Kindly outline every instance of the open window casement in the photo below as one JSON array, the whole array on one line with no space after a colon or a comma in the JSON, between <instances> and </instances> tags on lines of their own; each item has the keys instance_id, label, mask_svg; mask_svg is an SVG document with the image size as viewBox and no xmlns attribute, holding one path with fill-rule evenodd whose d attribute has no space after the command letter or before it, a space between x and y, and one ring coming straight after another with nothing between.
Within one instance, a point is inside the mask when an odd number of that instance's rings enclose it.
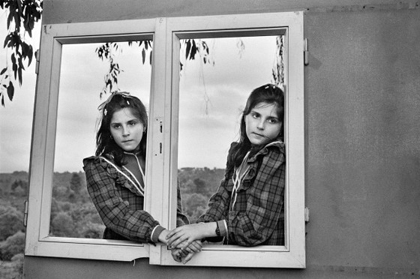
<instances>
[{"instance_id":1,"label":"open window casement","mask_svg":"<svg viewBox=\"0 0 420 279\"><path fill-rule=\"evenodd\" d=\"M254 37L263 36L283 36L285 44L284 67L284 84L286 95L285 113L286 183L284 203L285 211L285 246L261 246L250 248L233 245L207 245L185 266L219 266L242 267L305 268L304 185L305 178L304 159L304 110L303 77L303 12L281 13L165 18L109 22L79 23L46 25L42 27L39 67L36 92L30 167L30 186L25 255L119 261L131 261L138 258L149 257L151 264L164 265L177 265L166 246L143 244L125 241L51 236L50 229L51 210L53 186L54 160L61 154L56 154L57 118L59 108L62 51L65 44L77 44L153 40L153 57L150 92L148 136L148 146L146 162L146 186L145 209L165 227L171 229L176 227L176 192L178 164L180 40L203 38ZM78 146L69 146L69 152Z\"/></svg>"},{"instance_id":2,"label":"open window casement","mask_svg":"<svg viewBox=\"0 0 420 279\"><path fill-rule=\"evenodd\" d=\"M284 203L285 225L285 246L259 246L250 248L233 245L205 245L203 251L194 256L187 266L218 266L241 267L296 268L305 268L305 233L304 210L304 110L303 73L304 61L303 12L289 13L257 14L162 19L157 22L156 37L161 39L166 48L155 56L160 57L166 57L166 62L161 62L165 67L165 93L164 132L163 136L165 159L165 166L163 180L164 185L171 185L160 193L165 197L169 195L169 207L167 212L164 208L162 218L169 228L175 228L176 192L179 150L180 102L180 41L187 39L217 38L271 36L284 36L285 47L284 62L284 86L286 95L285 112L286 180ZM165 246L151 247L150 260L151 264L178 265L172 258L170 251Z\"/></svg>"},{"instance_id":3,"label":"open window casement","mask_svg":"<svg viewBox=\"0 0 420 279\"><path fill-rule=\"evenodd\" d=\"M29 210L27 227L25 255L72 258L126 261L149 256L149 245L125 241L114 241L99 239L63 237L52 236L50 229L50 223L53 187L54 160L63 153L57 153L56 145L58 116L63 107L59 107L59 99L66 97L60 92L61 68L63 50L67 45L152 40L154 35L155 25L155 20L135 20L129 21L85 23L46 25L42 26L39 68L35 104L30 170ZM79 106L85 106L90 100L80 97L73 96ZM85 88L86 94L94 95L101 104L108 96L99 101L100 86L97 91L91 92ZM80 147L75 144L67 145L65 152L76 152ZM88 140L85 144L94 143L94 133L91 137L78 134ZM85 111L81 113L97 112L97 103L90 111ZM95 117L89 124L94 131L95 123ZM78 163L81 167L84 156L80 156ZM72 85L76 88L77 80L71 80ZM91 52L93 59L97 59L94 52ZM153 138L153 131L149 131L149 136ZM86 67L85 63L79 66ZM89 76L94 73L85 73ZM76 134L81 132L76 129ZM90 155L94 154L94 148ZM150 179L145 183L151 183Z\"/></svg>"}]
</instances>

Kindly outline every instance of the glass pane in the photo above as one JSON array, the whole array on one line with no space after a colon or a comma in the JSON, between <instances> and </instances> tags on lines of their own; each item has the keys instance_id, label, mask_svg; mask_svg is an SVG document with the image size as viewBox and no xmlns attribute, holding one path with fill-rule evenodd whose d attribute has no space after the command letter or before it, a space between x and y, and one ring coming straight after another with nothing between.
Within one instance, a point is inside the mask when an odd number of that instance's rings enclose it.
<instances>
[{"instance_id":1,"label":"glass pane","mask_svg":"<svg viewBox=\"0 0 420 279\"><path fill-rule=\"evenodd\" d=\"M239 140L239 130L241 114L247 99L252 90L267 83L277 83L273 78L273 69L280 69L276 77L280 77L280 82L283 82L283 68L282 57L279 50L283 51L283 37L271 36L258 37L226 38L195 40L195 44L201 46L205 43L209 50L209 54L202 56L207 51L201 51L196 55L195 60L185 60L185 53L192 41L185 40L181 41L181 70L179 106L179 126L178 179L180 183L182 198L183 210L191 222L195 222L198 217L205 212L210 196L216 192L224 173L228 151L232 142Z\"/></svg>"},{"instance_id":2,"label":"glass pane","mask_svg":"<svg viewBox=\"0 0 420 279\"><path fill-rule=\"evenodd\" d=\"M95 51L104 44L94 44L85 44L63 45L62 55L55 154L52 204L51 211L50 235L62 237L91 238L102 238L104 226L87 192L82 160L95 154L96 126L99 115L98 106L107 99L110 93L103 92L105 84L105 76L111 67L108 59L101 60ZM111 44L110 53L114 63L118 63L120 72L117 78L117 84L113 84L113 90L126 91L142 100L146 107L149 109L151 72L151 66L148 59L151 53L147 51L146 60L143 64L142 48L135 43L129 46L127 42L122 42L115 45Z\"/></svg>"}]
</instances>

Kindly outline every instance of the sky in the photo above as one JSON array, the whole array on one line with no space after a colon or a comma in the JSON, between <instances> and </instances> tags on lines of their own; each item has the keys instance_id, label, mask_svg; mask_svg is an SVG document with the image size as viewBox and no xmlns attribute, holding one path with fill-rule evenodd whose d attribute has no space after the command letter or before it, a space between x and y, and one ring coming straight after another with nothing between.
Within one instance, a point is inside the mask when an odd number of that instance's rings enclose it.
<instances>
[{"instance_id":1,"label":"sky","mask_svg":"<svg viewBox=\"0 0 420 279\"><path fill-rule=\"evenodd\" d=\"M32 126L34 100L35 92L35 84L36 80L34 59L32 64L27 68L23 75L23 84L20 88L19 85L15 86L15 94L12 102L5 96L5 107L0 105L0 173L7 173L15 171L28 171L29 167L29 163ZM10 59L10 53L3 48L3 42L6 35L6 14L4 10L0 10L0 68L3 69L6 64L6 59ZM39 41L39 26L37 26L32 39L27 35L28 40L33 44L34 48L38 49Z\"/></svg>"},{"instance_id":2,"label":"sky","mask_svg":"<svg viewBox=\"0 0 420 279\"><path fill-rule=\"evenodd\" d=\"M213 63L203 64L198 59L194 61L183 61L184 66L181 73L180 88L180 98L178 167L195 167L224 168L230 143L238 138L240 115L248 96L253 89L271 81L271 70L275 56L275 37L265 38L236 38L207 40L210 50L210 58ZM84 45L65 45L63 51L60 80L56 146L54 170L59 172L70 171L82 171L82 159L94 154L96 125L98 114L97 106L105 100L98 96L104 85L104 76L107 70L107 62L102 61L94 54L98 44L86 44ZM0 173L7 173L15 171L28 171L31 139L35 85L34 64L25 71L22 87L16 89L13 101L6 100L6 107L0 107ZM141 99L149 107L151 68L150 64L142 65L141 60L140 48L122 44L119 51L115 56L123 70L119 78L118 86L120 90L127 91ZM4 39L5 31L5 15L0 15L0 36ZM0 67L4 67L7 54L4 49L0 49ZM36 47L40 42L36 35L32 41ZM39 34L38 28L34 33Z\"/></svg>"}]
</instances>

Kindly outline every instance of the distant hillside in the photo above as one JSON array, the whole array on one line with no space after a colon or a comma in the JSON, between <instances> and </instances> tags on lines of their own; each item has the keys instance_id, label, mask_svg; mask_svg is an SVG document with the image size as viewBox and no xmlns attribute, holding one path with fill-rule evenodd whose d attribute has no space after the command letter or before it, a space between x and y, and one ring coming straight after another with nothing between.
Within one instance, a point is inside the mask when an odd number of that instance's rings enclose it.
<instances>
[{"instance_id":1,"label":"distant hillside","mask_svg":"<svg viewBox=\"0 0 420 279\"><path fill-rule=\"evenodd\" d=\"M52 231L58 235L67 236L70 232L73 237L75 233L80 233L82 237L100 237L99 230L102 230L97 225L101 223L86 190L86 184L84 172L56 172L53 178L53 200L51 217ZM183 168L178 171L178 179L181 191L182 203L184 214L193 222L206 210L208 201L211 195L215 193L224 175L224 169L211 169L206 168ZM11 173L0 173L0 206L12 207L23 214L24 202L27 200L29 187L28 181L29 177L28 172L22 171L18 171ZM67 222L74 222L75 225L64 230L59 227L64 225ZM90 225L90 220L96 225ZM81 216L86 219L81 220ZM79 223L81 227L77 227Z\"/></svg>"}]
</instances>

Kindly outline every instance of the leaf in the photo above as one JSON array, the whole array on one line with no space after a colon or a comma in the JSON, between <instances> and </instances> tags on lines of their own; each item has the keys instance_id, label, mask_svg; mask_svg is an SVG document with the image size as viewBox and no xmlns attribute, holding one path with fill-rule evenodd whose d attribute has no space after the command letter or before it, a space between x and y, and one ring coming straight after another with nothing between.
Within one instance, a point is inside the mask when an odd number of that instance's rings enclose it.
<instances>
[{"instance_id":1,"label":"leaf","mask_svg":"<svg viewBox=\"0 0 420 279\"><path fill-rule=\"evenodd\" d=\"M29 45L28 54L28 66L30 66L32 61L33 55L33 49L31 45Z\"/></svg>"},{"instance_id":2,"label":"leaf","mask_svg":"<svg viewBox=\"0 0 420 279\"><path fill-rule=\"evenodd\" d=\"M0 73L0 75L2 75L7 71L7 67L5 67Z\"/></svg>"},{"instance_id":3,"label":"leaf","mask_svg":"<svg viewBox=\"0 0 420 279\"><path fill-rule=\"evenodd\" d=\"M145 64L146 54L146 52L144 48L142 51L142 60L143 64Z\"/></svg>"},{"instance_id":4,"label":"leaf","mask_svg":"<svg viewBox=\"0 0 420 279\"><path fill-rule=\"evenodd\" d=\"M7 89L7 93L10 100L11 101L13 100L14 92L14 87L12 82L10 80L9 85Z\"/></svg>"},{"instance_id":5,"label":"leaf","mask_svg":"<svg viewBox=\"0 0 420 279\"><path fill-rule=\"evenodd\" d=\"M190 40L187 40L186 45L186 59L188 59L189 54L191 47L191 45Z\"/></svg>"},{"instance_id":6,"label":"leaf","mask_svg":"<svg viewBox=\"0 0 420 279\"><path fill-rule=\"evenodd\" d=\"M151 49L150 53L149 62L151 66L152 64L153 54L152 56L153 52Z\"/></svg>"},{"instance_id":7,"label":"leaf","mask_svg":"<svg viewBox=\"0 0 420 279\"><path fill-rule=\"evenodd\" d=\"M15 11L12 10L14 9L10 9L9 14L7 20L7 29L9 29L10 25L11 22L14 16Z\"/></svg>"},{"instance_id":8,"label":"leaf","mask_svg":"<svg viewBox=\"0 0 420 279\"><path fill-rule=\"evenodd\" d=\"M18 71L19 84L22 85L23 80L22 79L22 69L24 68L19 68Z\"/></svg>"},{"instance_id":9,"label":"leaf","mask_svg":"<svg viewBox=\"0 0 420 279\"><path fill-rule=\"evenodd\" d=\"M6 47L8 44L11 38L10 34L9 34L5 37L4 42L3 48L7 48Z\"/></svg>"},{"instance_id":10,"label":"leaf","mask_svg":"<svg viewBox=\"0 0 420 279\"><path fill-rule=\"evenodd\" d=\"M196 51L197 53L197 48L195 40L193 40L193 46L191 50L191 55L192 59L195 59Z\"/></svg>"}]
</instances>

